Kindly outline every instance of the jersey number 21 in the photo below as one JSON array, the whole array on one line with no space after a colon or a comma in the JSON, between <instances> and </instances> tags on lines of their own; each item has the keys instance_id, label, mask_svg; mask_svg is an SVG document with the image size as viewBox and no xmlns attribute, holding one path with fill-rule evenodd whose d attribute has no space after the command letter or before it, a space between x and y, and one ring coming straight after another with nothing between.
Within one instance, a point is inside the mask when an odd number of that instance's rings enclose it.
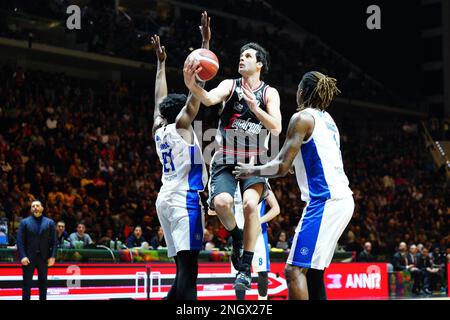
<instances>
[{"instance_id":1,"label":"jersey number 21","mask_svg":"<svg viewBox=\"0 0 450 320\"><path fill-rule=\"evenodd\" d=\"M164 173L170 173L171 171L175 171L174 163L173 160L172 151L170 148L169 151L165 152L162 152L163 163Z\"/></svg>"}]
</instances>

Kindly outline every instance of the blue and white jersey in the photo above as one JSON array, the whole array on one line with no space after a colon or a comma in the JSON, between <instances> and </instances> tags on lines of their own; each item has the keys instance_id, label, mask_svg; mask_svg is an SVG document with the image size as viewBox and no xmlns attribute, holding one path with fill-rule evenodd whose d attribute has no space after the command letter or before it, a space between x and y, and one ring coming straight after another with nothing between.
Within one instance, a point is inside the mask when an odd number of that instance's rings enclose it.
<instances>
[{"instance_id":1,"label":"blue and white jersey","mask_svg":"<svg viewBox=\"0 0 450 320\"><path fill-rule=\"evenodd\" d=\"M197 138L194 132L194 144L188 144L176 130L176 124L174 123L159 128L155 133L155 138L157 153L163 168L162 177L162 186L159 192L184 191L203 191L208 179L207 172L200 146Z\"/></svg>"},{"instance_id":2,"label":"blue and white jersey","mask_svg":"<svg viewBox=\"0 0 450 320\"><path fill-rule=\"evenodd\" d=\"M310 108L301 111L309 114L314 118L315 126L311 137L306 141L304 141L299 152L294 160L295 171L297 180L301 193L301 197L303 201L308 202L313 199L342 199L354 194L349 187L349 181L344 171L340 147L340 137L338 129L334 121L328 112Z\"/></svg>"},{"instance_id":3,"label":"blue and white jersey","mask_svg":"<svg viewBox=\"0 0 450 320\"><path fill-rule=\"evenodd\" d=\"M254 249L254 255L252 260L252 264L253 272L266 272L270 271L270 265L268 233L267 231L268 227L268 223L261 223L261 230L256 241ZM237 184L237 188L234 197L234 209L235 217L237 225L240 229L243 229L245 224L241 192L240 189L239 184ZM260 218L266 214L266 200L264 199L259 203L258 208ZM234 270L233 266L231 270Z\"/></svg>"}]
</instances>

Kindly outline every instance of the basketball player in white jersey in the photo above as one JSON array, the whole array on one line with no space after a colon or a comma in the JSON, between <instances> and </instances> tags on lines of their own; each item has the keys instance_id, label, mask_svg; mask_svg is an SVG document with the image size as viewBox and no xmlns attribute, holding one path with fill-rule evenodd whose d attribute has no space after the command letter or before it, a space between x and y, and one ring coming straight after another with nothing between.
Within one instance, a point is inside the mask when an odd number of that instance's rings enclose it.
<instances>
[{"instance_id":1,"label":"basketball player in white jersey","mask_svg":"<svg viewBox=\"0 0 450 320\"><path fill-rule=\"evenodd\" d=\"M258 300L267 300L268 284L268 273L270 270L270 253L267 230L268 226L268 222L275 218L280 212L280 208L276 198L269 185L264 200L259 203L258 208L261 226L261 231L256 242L252 264L253 273L254 272L258 273ZM245 221L242 200L242 195L238 183L234 198L234 212L237 225L240 229L243 229ZM238 300L245 300L245 290L236 289L236 296ZM208 209L208 215L217 215L214 210ZM238 272L232 264L232 272L234 273ZM266 213L267 205L271 209Z\"/></svg>"},{"instance_id":2,"label":"basketball player in white jersey","mask_svg":"<svg viewBox=\"0 0 450 320\"><path fill-rule=\"evenodd\" d=\"M155 47L158 62L155 86L155 103L154 122L152 130L156 145L157 153L162 165L162 186L158 194L156 205L158 217L164 232L168 250L168 256L173 257L176 263L176 276L167 297L168 300L197 300L198 254L202 247L204 220L204 213L200 199L199 192L203 191L208 179L206 168L198 140L191 125L199 110L200 101L191 94L187 97L182 94L167 94L167 86L165 72L165 65L166 55L164 47L161 47L159 37L155 35L151 40ZM209 48L210 32L210 20L203 11L200 28L203 40L202 47ZM198 62L187 59L183 68L196 74L202 70Z\"/></svg>"},{"instance_id":3,"label":"basketball player in white jersey","mask_svg":"<svg viewBox=\"0 0 450 320\"><path fill-rule=\"evenodd\" d=\"M289 292L289 299L326 299L323 275L324 269L328 267L332 259L338 240L352 217L354 208L354 201L347 177L344 171L340 148L340 139L338 129L333 119L326 110L335 95L340 92L336 86L336 80L316 71L305 73L300 83L297 92L298 111L293 115L290 121L285 142L281 150L274 160L262 166L239 164L233 172L240 178L246 178L252 176L260 176L270 178L286 175L290 167L294 163L297 180L301 193L302 200L307 203L297 228L285 269L285 273Z\"/></svg>"},{"instance_id":4,"label":"basketball player in white jersey","mask_svg":"<svg viewBox=\"0 0 450 320\"><path fill-rule=\"evenodd\" d=\"M252 264L252 270L258 274L258 278L257 282L258 286L258 300L267 300L268 284L268 273L270 270L270 253L267 230L269 221L270 221L280 214L280 206L274 194L269 186L267 193L263 201L258 204L258 212L260 217L261 229L256 242ZM238 184L234 199L234 207L236 222L239 228L243 229L245 223L241 192ZM238 300L245 300L245 290L240 290L236 289L236 295ZM268 206L270 210L266 212Z\"/></svg>"}]
</instances>

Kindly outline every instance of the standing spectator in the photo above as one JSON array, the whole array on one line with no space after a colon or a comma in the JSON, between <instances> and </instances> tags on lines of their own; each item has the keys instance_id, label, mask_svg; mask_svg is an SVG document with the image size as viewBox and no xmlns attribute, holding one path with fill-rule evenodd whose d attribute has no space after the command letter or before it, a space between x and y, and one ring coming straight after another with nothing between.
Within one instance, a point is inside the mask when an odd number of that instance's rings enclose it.
<instances>
[{"instance_id":1,"label":"standing spectator","mask_svg":"<svg viewBox=\"0 0 450 320\"><path fill-rule=\"evenodd\" d=\"M142 235L142 229L139 225L134 228L133 234L130 235L127 240L127 247L130 248L135 248L137 247L144 248L144 247L148 248L148 244L145 239Z\"/></svg>"},{"instance_id":2,"label":"standing spectator","mask_svg":"<svg viewBox=\"0 0 450 320\"><path fill-rule=\"evenodd\" d=\"M57 238L57 247L60 248L64 248L71 244L67 241L69 241L69 236L65 229L65 222L63 221L59 221L57 224L56 228Z\"/></svg>"},{"instance_id":3,"label":"standing spectator","mask_svg":"<svg viewBox=\"0 0 450 320\"><path fill-rule=\"evenodd\" d=\"M375 259L371 252L372 252L372 246L371 242L367 241L364 245L364 250L358 254L357 261L360 262L374 262L375 260Z\"/></svg>"},{"instance_id":4,"label":"standing spectator","mask_svg":"<svg viewBox=\"0 0 450 320\"><path fill-rule=\"evenodd\" d=\"M152 239L150 243L151 247L155 250L156 250L167 247L165 239L163 230L161 226L160 225L157 229L157 233Z\"/></svg>"},{"instance_id":5,"label":"standing spectator","mask_svg":"<svg viewBox=\"0 0 450 320\"><path fill-rule=\"evenodd\" d=\"M82 242L82 246L84 247L93 243L92 239L89 235L85 233L86 228L84 223L82 222L81 222L77 224L77 232L72 233L69 238L70 243L72 248L76 248L77 246L76 247L77 242Z\"/></svg>"},{"instance_id":6,"label":"standing spectator","mask_svg":"<svg viewBox=\"0 0 450 320\"><path fill-rule=\"evenodd\" d=\"M31 289L34 270L37 268L38 274L39 300L46 300L47 292L47 279L48 267L54 266L57 249L56 234L54 221L42 215L44 209L40 201L33 201L31 205L31 210L32 216L26 218L21 221L17 237L17 243L20 259L22 264L23 278L23 283L22 300L30 300L31 296Z\"/></svg>"}]
</instances>

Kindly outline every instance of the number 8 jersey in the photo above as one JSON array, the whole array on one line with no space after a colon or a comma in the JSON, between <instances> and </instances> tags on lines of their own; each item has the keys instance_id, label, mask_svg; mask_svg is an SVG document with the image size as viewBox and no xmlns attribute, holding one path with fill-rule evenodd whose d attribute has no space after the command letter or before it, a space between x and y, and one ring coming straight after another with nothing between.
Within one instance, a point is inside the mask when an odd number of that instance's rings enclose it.
<instances>
[{"instance_id":1,"label":"number 8 jersey","mask_svg":"<svg viewBox=\"0 0 450 320\"><path fill-rule=\"evenodd\" d=\"M175 123L160 127L155 133L155 140L157 151L162 167L162 186L159 192L184 191L203 191L208 179L207 172L200 146L196 135L193 132L194 140L193 144L187 143L177 131Z\"/></svg>"}]
</instances>

